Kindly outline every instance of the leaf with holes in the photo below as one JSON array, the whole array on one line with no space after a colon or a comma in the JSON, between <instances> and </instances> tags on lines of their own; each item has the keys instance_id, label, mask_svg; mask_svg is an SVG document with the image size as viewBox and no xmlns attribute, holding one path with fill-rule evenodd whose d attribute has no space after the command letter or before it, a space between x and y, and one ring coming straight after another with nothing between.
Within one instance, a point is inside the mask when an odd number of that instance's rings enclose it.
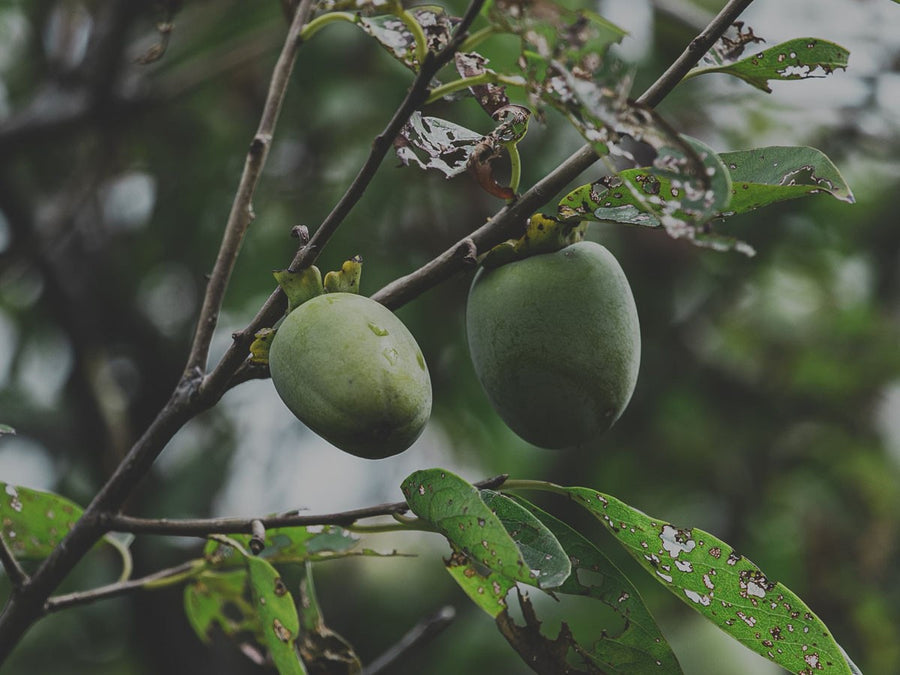
<instances>
[{"instance_id":1,"label":"leaf with holes","mask_svg":"<svg viewBox=\"0 0 900 675\"><path fill-rule=\"evenodd\" d=\"M555 589L565 582L572 570L571 563L568 555L554 535L533 513L509 497L491 490L480 490L481 498L500 520L503 526L516 544L528 568L538 573L538 585L545 589Z\"/></svg>"},{"instance_id":2,"label":"leaf with holes","mask_svg":"<svg viewBox=\"0 0 900 675\"><path fill-rule=\"evenodd\" d=\"M852 670L828 629L803 601L781 583L769 579L758 567L713 535L695 528L681 528L648 516L613 497L585 488L574 487L560 489L596 516L636 560L659 582L694 610L749 648L792 672L801 673L817 672L851 674Z\"/></svg>"},{"instance_id":3,"label":"leaf with holes","mask_svg":"<svg viewBox=\"0 0 900 675\"><path fill-rule=\"evenodd\" d=\"M470 155L482 138L481 134L443 119L422 115L416 111L410 118L395 141L395 149L398 157L405 166L413 162L423 169L434 169L440 171L447 178L453 177L466 171ZM417 152L424 155L423 159L418 158Z\"/></svg>"},{"instance_id":4,"label":"leaf with holes","mask_svg":"<svg viewBox=\"0 0 900 675\"><path fill-rule=\"evenodd\" d=\"M527 501L517 496L512 498L539 519L555 536L572 562L572 573L562 585L555 589L553 593L585 596L597 599L621 616L622 623L620 627L598 626L599 638L588 648L579 647L578 655L609 673L643 673L678 674L682 671L675 656L635 587L622 573L595 545L566 524Z\"/></svg>"},{"instance_id":5,"label":"leaf with holes","mask_svg":"<svg viewBox=\"0 0 900 675\"><path fill-rule=\"evenodd\" d=\"M400 487L412 512L432 526L476 563L514 580L533 585L539 585L539 571L530 569L525 562L519 549L501 521L483 501L477 488L451 472L439 469L416 471L405 479Z\"/></svg>"},{"instance_id":6,"label":"leaf with holes","mask_svg":"<svg viewBox=\"0 0 900 675\"><path fill-rule=\"evenodd\" d=\"M217 627L226 637L235 638L242 633L258 633L256 617L256 613L246 596L248 575L246 568L223 572L204 571L184 587L184 606L186 617L199 638L204 642L211 641L213 629Z\"/></svg>"},{"instance_id":7,"label":"leaf with holes","mask_svg":"<svg viewBox=\"0 0 900 675\"><path fill-rule=\"evenodd\" d=\"M793 39L756 52L751 55L736 61L718 59L718 63L705 63L692 69L686 77L716 72L724 73L737 77L770 94L772 90L768 83L773 80L783 81L825 77L836 69L847 69L849 53L844 47L828 41L817 38L806 37Z\"/></svg>"},{"instance_id":8,"label":"leaf with holes","mask_svg":"<svg viewBox=\"0 0 900 675\"><path fill-rule=\"evenodd\" d=\"M825 154L812 147L771 146L748 150L724 153L718 155L731 174L732 197L723 215L731 215L743 213L779 202L821 193L829 194L842 201L854 203L854 197L850 188L837 168Z\"/></svg>"},{"instance_id":9,"label":"leaf with holes","mask_svg":"<svg viewBox=\"0 0 900 675\"><path fill-rule=\"evenodd\" d=\"M300 623L294 600L277 571L268 561L257 557L249 556L246 560L253 604L258 616L261 633L280 675L297 675L307 673L294 646L299 633Z\"/></svg>"},{"instance_id":10,"label":"leaf with holes","mask_svg":"<svg viewBox=\"0 0 900 675\"><path fill-rule=\"evenodd\" d=\"M558 215L561 220L585 220L654 227L663 225L672 238L689 238L695 244L721 250L736 250L752 255L753 249L743 242L712 233L706 224L728 207L732 197L733 187L729 170L713 150L696 139L684 137L685 142L691 145L701 162L709 182L705 189L696 181L683 175L688 159L674 165L671 161L654 162L655 166L623 170L615 175L603 177L592 183L578 187L563 198L558 205ZM678 156L678 149L669 148L664 156L671 158Z\"/></svg>"},{"instance_id":11,"label":"leaf with holes","mask_svg":"<svg viewBox=\"0 0 900 675\"><path fill-rule=\"evenodd\" d=\"M394 8L388 2L388 7L393 13L374 16L359 16L356 21L364 31L373 37L396 59L412 70L417 71L420 65L416 53L417 45L415 36L410 28L399 15L403 10L398 2ZM424 5L408 10L408 20L417 22L424 35L427 47L430 51L438 52L448 44L455 21L441 7Z\"/></svg>"}]
</instances>

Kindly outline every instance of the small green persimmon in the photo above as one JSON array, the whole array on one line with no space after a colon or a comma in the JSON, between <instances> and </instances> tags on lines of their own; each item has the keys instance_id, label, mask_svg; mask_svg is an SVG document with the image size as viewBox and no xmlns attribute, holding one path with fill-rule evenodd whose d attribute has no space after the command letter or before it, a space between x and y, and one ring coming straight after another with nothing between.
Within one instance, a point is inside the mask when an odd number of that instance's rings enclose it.
<instances>
[{"instance_id":1,"label":"small green persimmon","mask_svg":"<svg viewBox=\"0 0 900 675\"><path fill-rule=\"evenodd\" d=\"M467 301L467 338L475 371L491 403L508 427L529 443L546 448L562 448L583 444L610 428L624 410L636 385L640 359L640 333L637 311L630 287L618 262L607 249L593 242L581 241L554 252L527 257L492 269L481 268L474 278Z\"/></svg>"},{"instance_id":2,"label":"small green persimmon","mask_svg":"<svg viewBox=\"0 0 900 675\"><path fill-rule=\"evenodd\" d=\"M384 458L404 451L419 437L430 415L432 402L430 378L422 352L406 326L388 309L371 299L351 293L336 292L317 296L303 303L289 314L277 330L269 351L268 359L272 380L279 395L290 410L311 429L340 449L357 456L372 459Z\"/></svg>"}]
</instances>

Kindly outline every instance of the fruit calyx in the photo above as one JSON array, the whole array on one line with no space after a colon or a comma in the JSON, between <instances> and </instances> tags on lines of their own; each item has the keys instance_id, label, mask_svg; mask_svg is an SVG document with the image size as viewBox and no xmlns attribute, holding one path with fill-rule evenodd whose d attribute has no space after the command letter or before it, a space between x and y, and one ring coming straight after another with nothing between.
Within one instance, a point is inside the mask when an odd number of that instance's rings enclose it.
<instances>
[{"instance_id":1,"label":"fruit calyx","mask_svg":"<svg viewBox=\"0 0 900 675\"><path fill-rule=\"evenodd\" d=\"M535 255L554 252L583 240L588 223L579 219L560 219L540 213L535 213L529 218L523 235L517 239L510 239L494 247L482 256L479 262L483 267L490 269Z\"/></svg>"}]
</instances>

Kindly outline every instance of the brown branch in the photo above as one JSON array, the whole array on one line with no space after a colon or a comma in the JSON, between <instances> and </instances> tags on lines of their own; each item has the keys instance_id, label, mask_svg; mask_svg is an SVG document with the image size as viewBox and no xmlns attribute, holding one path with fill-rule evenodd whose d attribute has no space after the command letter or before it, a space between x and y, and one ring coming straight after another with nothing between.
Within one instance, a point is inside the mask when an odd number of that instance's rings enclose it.
<instances>
[{"instance_id":1,"label":"brown branch","mask_svg":"<svg viewBox=\"0 0 900 675\"><path fill-rule=\"evenodd\" d=\"M282 527L295 527L315 525L351 525L362 519L405 513L408 509L406 502L394 502L335 513L318 515L303 515L292 513L256 518L181 519L177 520L139 518L122 515L108 515L101 518L105 530L111 531L172 536L190 536L205 537L215 534L252 534L254 523L260 523L267 529ZM501 486L507 479L509 475L501 474L472 484L484 489L493 489Z\"/></svg>"},{"instance_id":2,"label":"brown branch","mask_svg":"<svg viewBox=\"0 0 900 675\"><path fill-rule=\"evenodd\" d=\"M196 561L189 561L176 566L161 570L141 578L111 584L86 591L81 591L52 597L47 600L44 606L45 613L50 613L77 606L92 603L98 600L121 596L130 592L143 589L149 583L159 581L189 572L196 567Z\"/></svg>"},{"instance_id":3,"label":"brown branch","mask_svg":"<svg viewBox=\"0 0 900 675\"><path fill-rule=\"evenodd\" d=\"M186 377L194 377L205 372L209 349L227 286L244 238L253 218L252 200L270 148L273 135L301 41L301 31L307 20L311 10L312 0L303 0L295 15L272 75L263 111L257 131L250 145L239 184L226 225L219 251L205 293L195 334L185 371Z\"/></svg>"},{"instance_id":4,"label":"brown branch","mask_svg":"<svg viewBox=\"0 0 900 675\"><path fill-rule=\"evenodd\" d=\"M5 571L13 587L14 591L21 587L28 582L28 576L17 560L3 537L2 533L0 533L0 563Z\"/></svg>"},{"instance_id":5,"label":"brown branch","mask_svg":"<svg viewBox=\"0 0 900 675\"><path fill-rule=\"evenodd\" d=\"M169 400L85 510L82 516L62 541L43 562L37 571L9 599L0 617L0 665L4 661L29 627L43 615L45 601L75 565L105 533L100 515L118 511L134 487L147 472L158 455L182 426L198 413L214 404L220 396L197 391L197 376L203 367L226 283L247 224L244 220L260 166L245 171L245 177L238 191L233 212L238 214L234 221L230 218L203 307L200 322L184 375ZM271 103L284 95L276 91L287 86L287 74L280 58L277 67L279 76L273 76L260 128L270 137L279 109ZM295 53L304 17L309 15L312 0L303 0L287 37L282 55ZM258 137L263 146L254 162L265 156L269 142Z\"/></svg>"}]
</instances>

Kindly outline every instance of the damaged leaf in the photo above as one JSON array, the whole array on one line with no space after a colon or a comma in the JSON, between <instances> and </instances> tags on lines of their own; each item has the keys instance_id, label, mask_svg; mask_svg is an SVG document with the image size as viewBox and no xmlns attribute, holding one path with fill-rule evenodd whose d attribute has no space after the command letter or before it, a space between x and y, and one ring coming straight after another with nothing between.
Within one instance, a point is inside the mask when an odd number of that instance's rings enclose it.
<instances>
[{"instance_id":1,"label":"damaged leaf","mask_svg":"<svg viewBox=\"0 0 900 675\"><path fill-rule=\"evenodd\" d=\"M535 672L543 674L554 673L564 673L570 675L602 675L603 670L589 665L586 670L576 669L567 662L571 651L576 650L578 646L567 624L563 622L556 638L551 640L540 631L541 624L528 597L519 593L519 603L525 622L524 626L519 626L506 610L502 612L494 619L501 633L522 658Z\"/></svg>"},{"instance_id":2,"label":"damaged leaf","mask_svg":"<svg viewBox=\"0 0 900 675\"><path fill-rule=\"evenodd\" d=\"M770 146L743 151L723 153L718 156L730 171L732 182L732 196L724 215L731 215L743 213L779 202L820 193L830 194L837 199L850 203L854 202L852 191L835 165L819 150L809 147Z\"/></svg>"},{"instance_id":3,"label":"damaged leaf","mask_svg":"<svg viewBox=\"0 0 900 675\"><path fill-rule=\"evenodd\" d=\"M733 31L722 37L700 64L689 72L686 77L715 72L725 73L737 77L766 92L772 91L768 83L773 80L792 80L825 77L836 69L847 69L849 51L839 45L819 38L807 37L793 39L768 48L759 50L741 59L747 45L765 41L752 34L752 29L742 30L742 24L736 24L736 35Z\"/></svg>"},{"instance_id":4,"label":"damaged leaf","mask_svg":"<svg viewBox=\"0 0 900 675\"><path fill-rule=\"evenodd\" d=\"M768 578L762 570L713 535L695 528L681 528L648 516L613 497L585 488L561 488L572 500L586 508L615 536L617 541L659 582L689 606L750 649L795 673L839 673L849 675L852 671L829 630L801 599L779 582Z\"/></svg>"},{"instance_id":5,"label":"damaged leaf","mask_svg":"<svg viewBox=\"0 0 900 675\"><path fill-rule=\"evenodd\" d=\"M498 572L493 571L477 564L459 548L451 543L452 553L450 557L444 561L447 571L475 604L494 618L507 609L506 595L516 585L515 581Z\"/></svg>"},{"instance_id":6,"label":"damaged leaf","mask_svg":"<svg viewBox=\"0 0 900 675\"><path fill-rule=\"evenodd\" d=\"M443 173L445 177L450 178L466 171L470 155L483 135L456 124L436 117L424 116L415 111L395 141L395 149L398 157L405 166L413 162L423 169L434 169ZM420 159L416 152L424 154L424 159Z\"/></svg>"},{"instance_id":7,"label":"damaged leaf","mask_svg":"<svg viewBox=\"0 0 900 675\"><path fill-rule=\"evenodd\" d=\"M516 543L497 516L482 499L478 489L453 473L440 469L416 471L404 480L401 487L411 511L446 537L450 543L463 552L476 563L516 581L537 586L542 582L539 568L532 570L525 561Z\"/></svg>"},{"instance_id":8,"label":"damaged leaf","mask_svg":"<svg viewBox=\"0 0 900 675\"><path fill-rule=\"evenodd\" d=\"M373 16L360 16L357 21L362 29L377 40L393 57L414 71L418 71L420 65L417 53L417 44L415 35L398 15L403 9L399 4L385 3L383 11L391 11L392 13ZM453 27L457 20L449 17L441 6L423 6L409 9L408 14L421 27L425 37L426 46L429 51L436 52L444 48L449 42Z\"/></svg>"},{"instance_id":9,"label":"damaged leaf","mask_svg":"<svg viewBox=\"0 0 900 675\"><path fill-rule=\"evenodd\" d=\"M728 207L732 194L732 181L728 169L714 151L696 139L683 137L685 142L691 145L702 164L708 183L704 188L699 180L694 180L689 169L691 160L685 156L679 156L678 148L666 148L649 167L628 169L577 188L564 197L557 206L560 220L579 220L602 221L652 227L663 226L672 238L686 238L698 245L724 250L734 249L752 255L752 250L747 244L712 232L708 223Z\"/></svg>"},{"instance_id":10,"label":"damaged leaf","mask_svg":"<svg viewBox=\"0 0 900 675\"><path fill-rule=\"evenodd\" d=\"M520 497L512 498L538 518L553 534L562 546L572 562L572 573L562 585L555 589L554 593L585 596L597 599L621 616L622 622L618 628L608 626L598 627L598 638L588 647L581 647L578 651L581 657L611 673L655 673L678 674L682 672L675 656L635 587L609 559L592 543L566 524Z\"/></svg>"},{"instance_id":11,"label":"damaged leaf","mask_svg":"<svg viewBox=\"0 0 900 675\"><path fill-rule=\"evenodd\" d=\"M504 86L492 83L486 83L472 86L469 89L484 110L491 116L500 109L508 106L510 102ZM487 67L488 59L477 53L462 53L458 52L455 56L455 64L458 72L464 78L469 78L495 74L495 72Z\"/></svg>"},{"instance_id":12,"label":"damaged leaf","mask_svg":"<svg viewBox=\"0 0 900 675\"><path fill-rule=\"evenodd\" d=\"M286 585L274 567L267 561L258 557L250 556L245 558L254 609L258 616L259 630L280 675L306 675L306 670L300 659L295 646L300 626L299 619L293 598Z\"/></svg>"}]
</instances>

